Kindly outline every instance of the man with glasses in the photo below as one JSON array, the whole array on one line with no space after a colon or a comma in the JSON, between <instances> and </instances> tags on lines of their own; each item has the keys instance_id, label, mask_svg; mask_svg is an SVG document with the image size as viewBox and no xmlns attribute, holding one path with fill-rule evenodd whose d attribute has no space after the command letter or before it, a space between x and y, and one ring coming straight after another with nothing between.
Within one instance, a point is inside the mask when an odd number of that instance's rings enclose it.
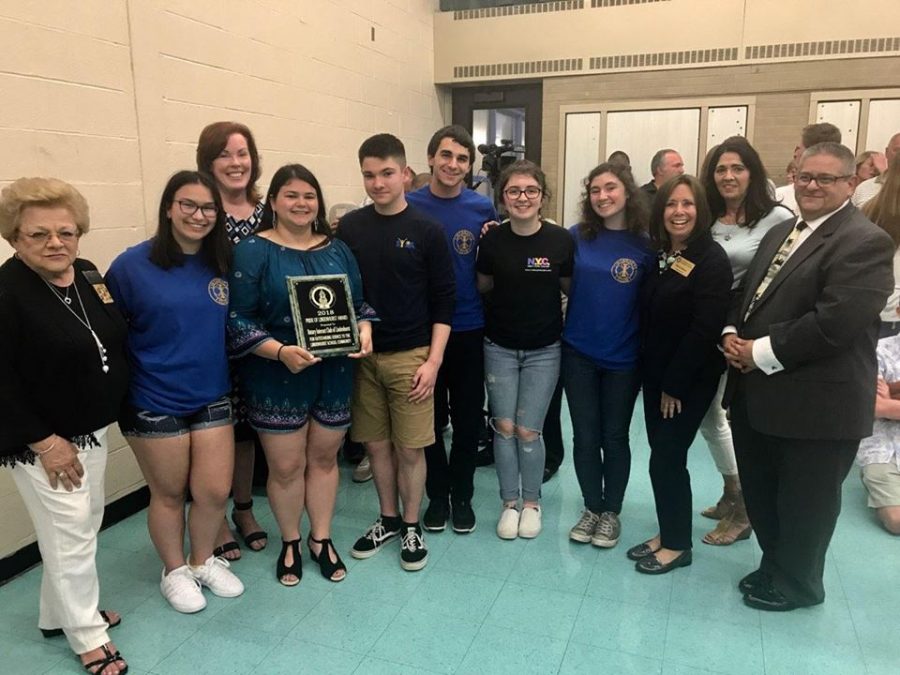
<instances>
[{"instance_id":1,"label":"man with glasses","mask_svg":"<svg viewBox=\"0 0 900 675\"><path fill-rule=\"evenodd\" d=\"M841 485L852 464L861 439L872 433L876 374L875 350L880 312L893 286L892 260L894 248L890 236L866 219L849 201L857 182L853 152L835 142L814 144L803 153L794 185L800 217L772 228L762 240L731 311L722 343L730 368L724 404L730 406L735 449L749 517L763 552L760 568L739 581L746 605L762 610L785 611L821 603L825 597L822 579L827 548L840 511Z\"/></svg>"}]
</instances>

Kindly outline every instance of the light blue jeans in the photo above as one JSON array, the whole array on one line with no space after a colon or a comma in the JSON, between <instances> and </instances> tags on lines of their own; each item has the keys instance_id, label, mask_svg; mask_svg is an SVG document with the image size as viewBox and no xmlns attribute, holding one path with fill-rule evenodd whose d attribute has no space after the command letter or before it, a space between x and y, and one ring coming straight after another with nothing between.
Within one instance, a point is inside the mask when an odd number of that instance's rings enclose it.
<instances>
[{"instance_id":1,"label":"light blue jeans","mask_svg":"<svg viewBox=\"0 0 900 675\"><path fill-rule=\"evenodd\" d=\"M491 425L494 430L494 454L500 489L500 498L505 501L515 501L521 496L524 501L537 501L540 497L545 460L545 449L541 431L550 402L559 377L560 365L560 345L558 341L549 346L530 350L507 349L485 339L484 355L485 363L485 375L491 413ZM537 434L533 440L522 439L519 434L507 435L498 430L502 420L511 420L517 430Z\"/></svg>"}]
</instances>

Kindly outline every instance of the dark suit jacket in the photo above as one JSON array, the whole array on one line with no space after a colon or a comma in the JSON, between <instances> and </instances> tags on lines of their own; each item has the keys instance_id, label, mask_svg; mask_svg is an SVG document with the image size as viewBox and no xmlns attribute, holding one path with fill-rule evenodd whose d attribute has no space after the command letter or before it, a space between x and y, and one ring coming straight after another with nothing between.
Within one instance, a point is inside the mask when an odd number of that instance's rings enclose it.
<instances>
[{"instance_id":1,"label":"dark suit jacket","mask_svg":"<svg viewBox=\"0 0 900 675\"><path fill-rule=\"evenodd\" d=\"M730 264L724 250L707 233L691 243L682 256L694 264L692 272L686 277L671 269L649 277L642 290L642 376L645 384L681 399L699 382L717 381L725 366L724 358L717 347L728 309L733 277Z\"/></svg>"},{"instance_id":2,"label":"dark suit jacket","mask_svg":"<svg viewBox=\"0 0 900 675\"><path fill-rule=\"evenodd\" d=\"M757 369L744 375L731 368L723 404L727 407L738 389L745 398L750 424L758 432L786 438L856 440L872 434L876 373L875 349L880 313L893 287L892 257L895 251L890 237L849 204L820 225L788 259L744 322L744 314L772 259L796 221L789 220L772 228L763 238L729 313L729 324L736 326L740 337L754 339L770 335L773 352L785 370L768 376Z\"/></svg>"}]
</instances>

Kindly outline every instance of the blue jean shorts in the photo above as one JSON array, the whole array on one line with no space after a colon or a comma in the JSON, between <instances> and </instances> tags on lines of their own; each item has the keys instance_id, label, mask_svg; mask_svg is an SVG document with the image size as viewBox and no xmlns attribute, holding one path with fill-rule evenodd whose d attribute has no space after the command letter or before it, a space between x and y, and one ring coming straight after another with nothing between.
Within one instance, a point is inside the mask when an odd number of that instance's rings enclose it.
<instances>
[{"instance_id":1,"label":"blue jean shorts","mask_svg":"<svg viewBox=\"0 0 900 675\"><path fill-rule=\"evenodd\" d=\"M119 426L124 436L143 438L163 438L180 436L192 432L232 424L232 403L228 397L223 397L186 416L175 416L138 409L126 403L119 420Z\"/></svg>"}]
</instances>

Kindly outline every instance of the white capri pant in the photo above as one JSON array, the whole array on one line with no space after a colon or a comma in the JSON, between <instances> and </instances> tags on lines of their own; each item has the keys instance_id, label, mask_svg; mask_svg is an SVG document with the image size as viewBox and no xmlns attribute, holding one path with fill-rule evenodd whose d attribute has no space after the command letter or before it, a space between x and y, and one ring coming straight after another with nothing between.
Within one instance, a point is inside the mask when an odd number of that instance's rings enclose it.
<instances>
[{"instance_id":1,"label":"white capri pant","mask_svg":"<svg viewBox=\"0 0 900 675\"><path fill-rule=\"evenodd\" d=\"M723 396L727 378L727 372L721 376L715 397L702 421L699 429L708 446L719 473L725 476L734 476L738 474L734 448L730 426L727 420L726 413L722 406Z\"/></svg>"},{"instance_id":2,"label":"white capri pant","mask_svg":"<svg viewBox=\"0 0 900 675\"><path fill-rule=\"evenodd\" d=\"M104 480L107 457L107 427L93 433L101 445L77 453L85 471L81 487L68 492L63 488L51 489L48 477L38 459L34 465L17 463L12 470L12 475L34 526L43 563L43 570L40 599L39 627L43 629L62 628L75 654L83 654L109 642L106 623L98 611L99 587L95 561L98 535L103 517L105 497Z\"/></svg>"}]
</instances>

